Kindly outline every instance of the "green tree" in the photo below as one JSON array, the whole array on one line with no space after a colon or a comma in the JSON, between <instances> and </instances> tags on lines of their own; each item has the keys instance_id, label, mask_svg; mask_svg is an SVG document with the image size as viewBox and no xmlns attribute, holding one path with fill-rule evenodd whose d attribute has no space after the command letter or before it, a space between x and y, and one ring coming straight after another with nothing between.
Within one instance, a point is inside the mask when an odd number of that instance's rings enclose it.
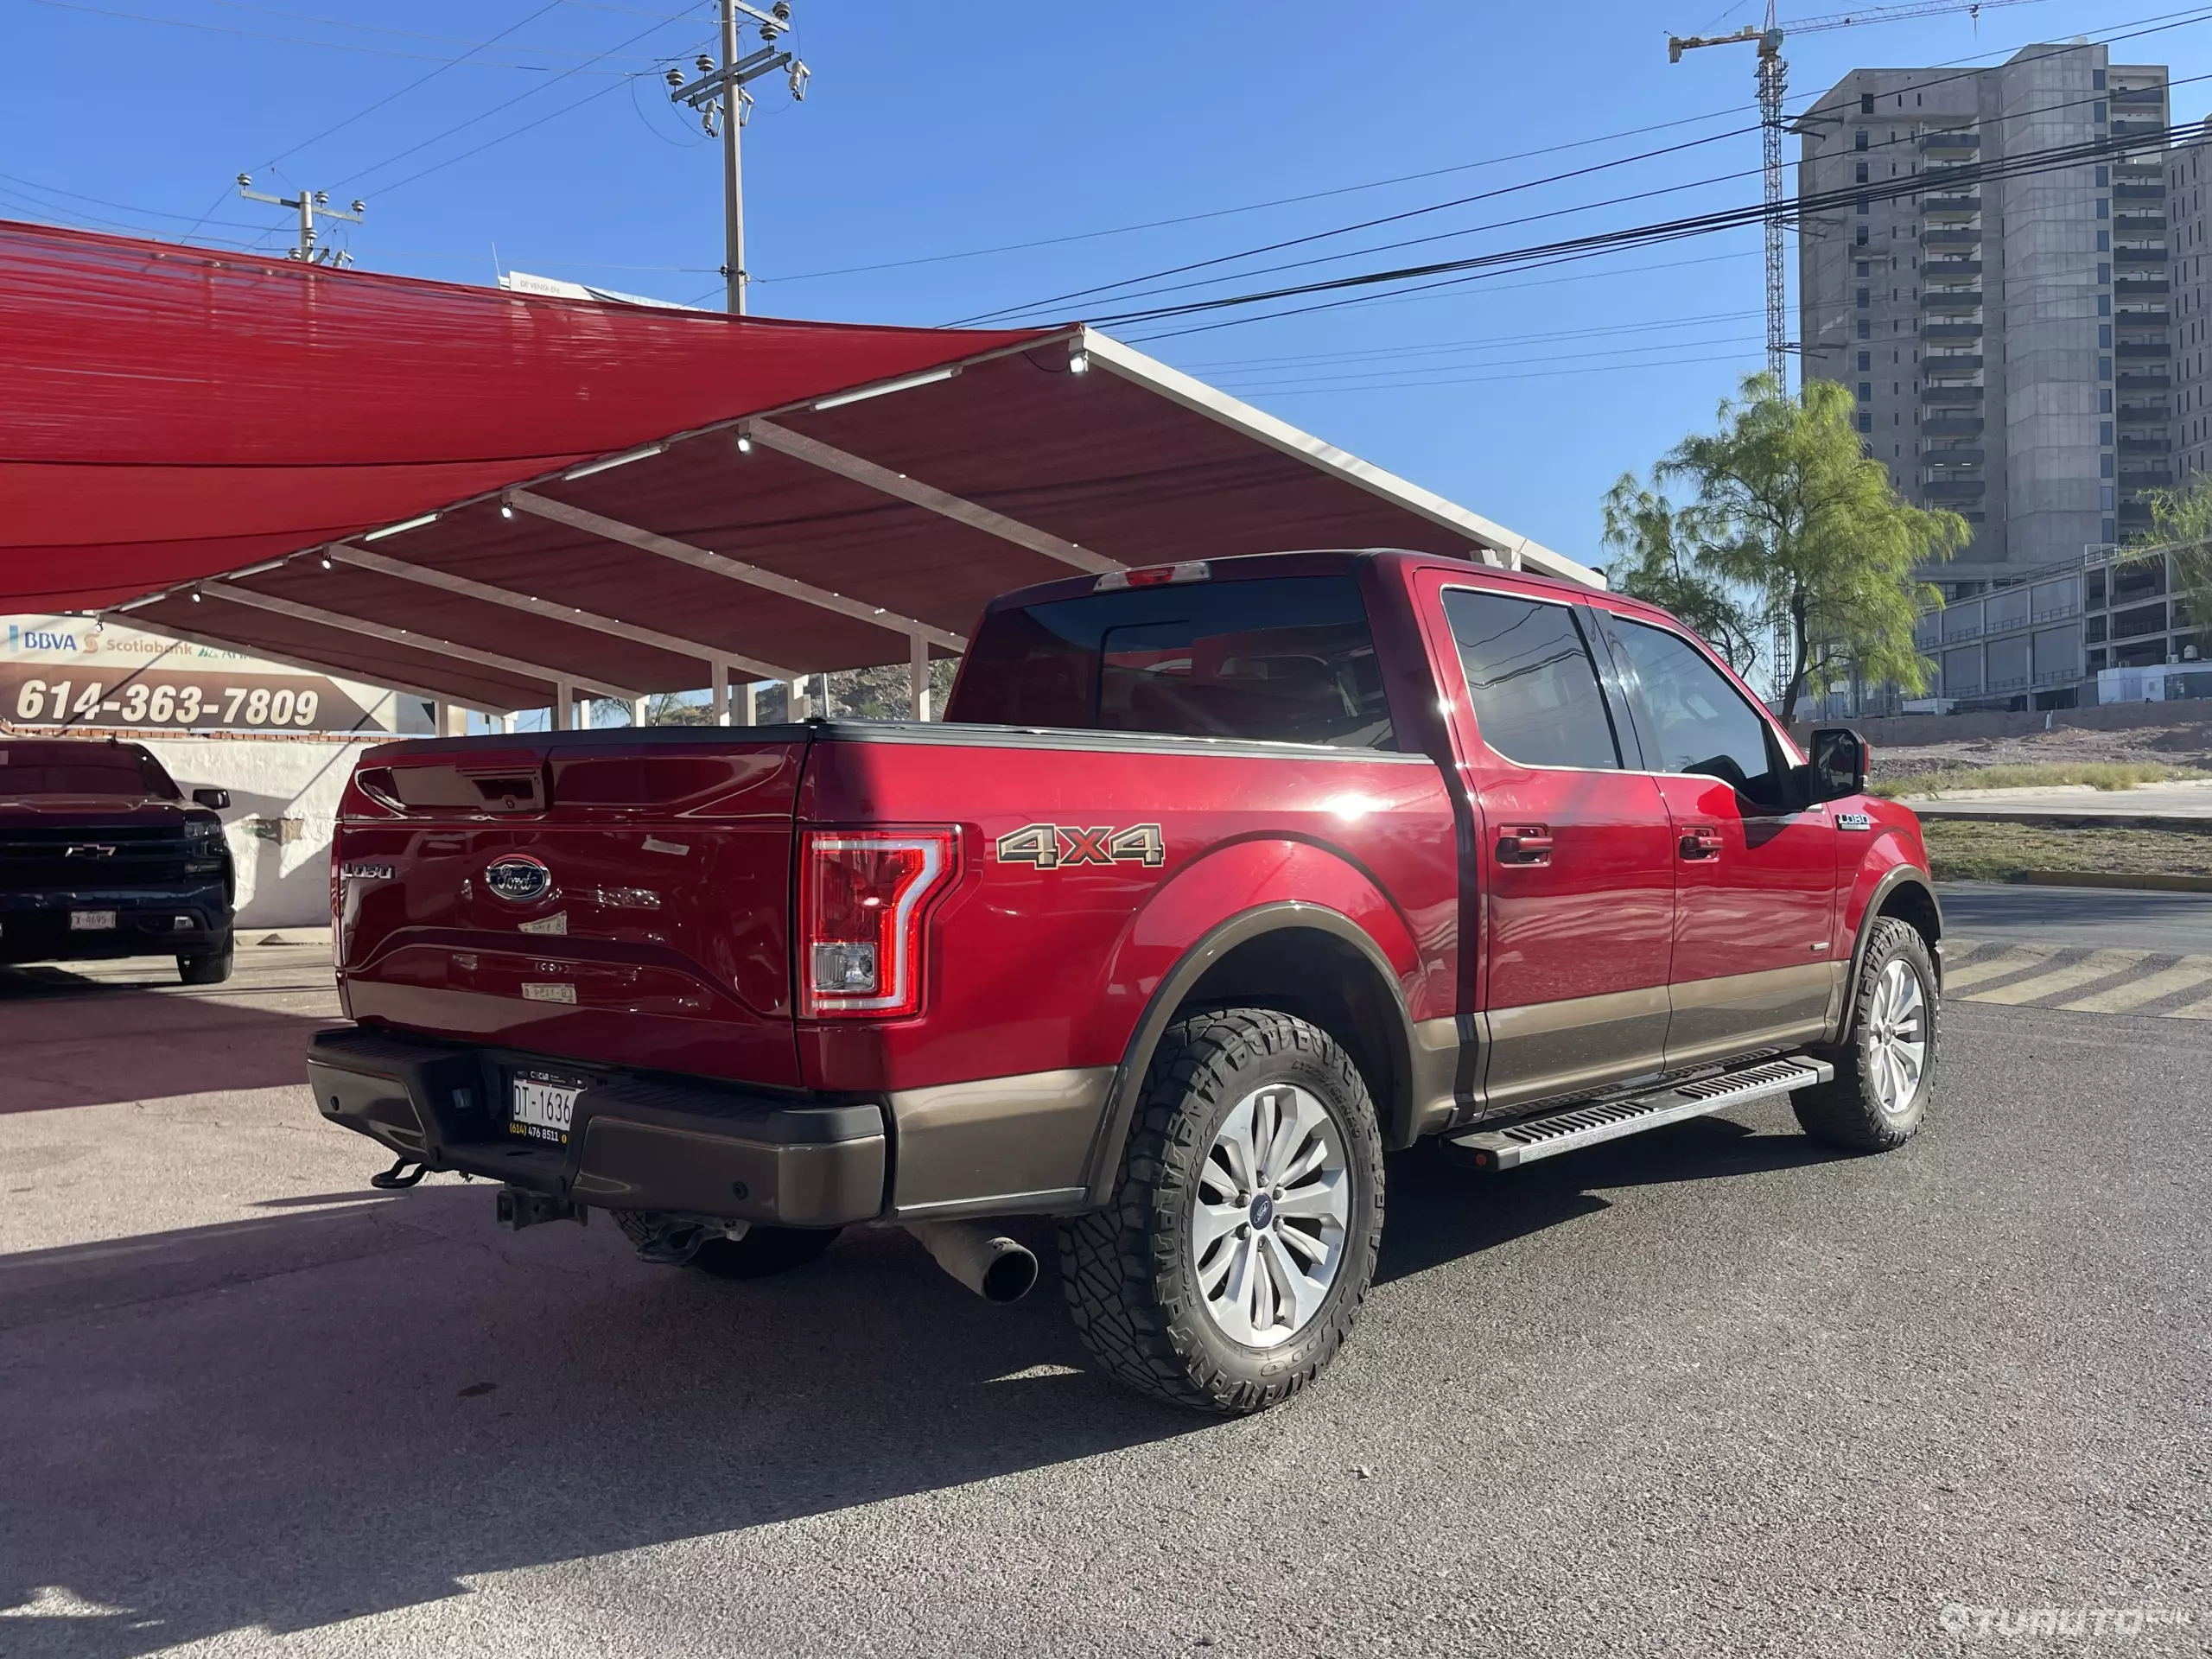
<instances>
[{"instance_id":1,"label":"green tree","mask_svg":"<svg viewBox=\"0 0 2212 1659\"><path fill-rule=\"evenodd\" d=\"M1886 467L1866 453L1854 424L1854 406L1847 388L1832 381L1810 381L1800 399L1789 398L1765 375L1755 375L1718 409L1719 431L1687 437L1656 467L1656 480L1693 484L1697 499L1681 512L1682 529L1696 546L1695 569L1754 594L1768 620L1785 624L1791 653L1781 712L1790 719L1808 690L1827 690L1852 670L1915 692L1925 689L1930 665L1917 652L1913 632L1919 613L1941 605L1940 591L1914 578L1914 569L1949 558L1970 537L1967 522L1953 512L1916 509L1896 494Z\"/></svg>"},{"instance_id":2,"label":"green tree","mask_svg":"<svg viewBox=\"0 0 2212 1659\"><path fill-rule=\"evenodd\" d=\"M2184 487L2149 493L2152 519L2148 531L2137 544L2169 550L2173 560L2177 596L2186 605L2189 620L2197 629L2201 657L2212 641L2212 474L2199 474Z\"/></svg>"},{"instance_id":3,"label":"green tree","mask_svg":"<svg viewBox=\"0 0 2212 1659\"><path fill-rule=\"evenodd\" d=\"M1608 493L1604 505L1604 542L1622 556L1606 568L1609 582L1615 588L1666 609L1707 640L1739 675L1748 676L1758 656L1755 623L1725 581L1706 571L1688 515L1676 509L1664 495L1640 486L1631 474L1624 474Z\"/></svg>"}]
</instances>

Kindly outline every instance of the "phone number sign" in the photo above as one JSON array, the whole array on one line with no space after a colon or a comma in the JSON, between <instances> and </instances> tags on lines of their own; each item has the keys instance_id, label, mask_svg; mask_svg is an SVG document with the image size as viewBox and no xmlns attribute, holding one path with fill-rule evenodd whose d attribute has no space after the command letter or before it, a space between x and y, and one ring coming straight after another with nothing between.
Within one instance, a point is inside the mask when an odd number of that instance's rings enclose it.
<instances>
[{"instance_id":1,"label":"phone number sign","mask_svg":"<svg viewBox=\"0 0 2212 1659\"><path fill-rule=\"evenodd\" d=\"M327 677L304 675L244 675L130 669L122 664L84 664L85 671L72 673L77 664L0 663L0 713L15 724L139 728L341 731L378 728L361 706Z\"/></svg>"}]
</instances>

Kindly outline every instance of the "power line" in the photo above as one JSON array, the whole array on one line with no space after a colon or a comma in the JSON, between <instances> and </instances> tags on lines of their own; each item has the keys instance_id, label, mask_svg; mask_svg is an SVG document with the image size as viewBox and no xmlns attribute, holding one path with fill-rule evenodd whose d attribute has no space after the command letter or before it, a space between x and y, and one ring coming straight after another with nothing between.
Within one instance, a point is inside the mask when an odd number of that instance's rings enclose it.
<instances>
[{"instance_id":1,"label":"power line","mask_svg":"<svg viewBox=\"0 0 2212 1659\"><path fill-rule=\"evenodd\" d=\"M1005 245L754 280L794 283L976 258L1143 232L1290 206L1530 159L1738 114L1741 105L1717 111L1510 154L1316 191L1156 219Z\"/></svg>"},{"instance_id":2,"label":"power line","mask_svg":"<svg viewBox=\"0 0 2212 1659\"><path fill-rule=\"evenodd\" d=\"M30 3L136 22L149 23L271 41L391 58L452 64L464 60L363 44L279 35L265 31L137 13L86 3L81 0L29 0ZM479 66L533 73L545 73L546 66L519 63L482 63ZM604 71L597 73L613 74L628 72Z\"/></svg>"},{"instance_id":3,"label":"power line","mask_svg":"<svg viewBox=\"0 0 2212 1659\"><path fill-rule=\"evenodd\" d=\"M345 185L354 185L364 178L480 123L566 79L588 72L589 63L600 60L594 59L564 71L511 99L363 168L341 182ZM668 26L666 19L654 22L599 55L606 58ZM594 98L604 94L631 77L626 75L614 81L591 95ZM399 184L408 183L437 169L434 167L410 175ZM510 137L543 123L533 122L524 127L503 136ZM588 97L564 108L572 109L592 100ZM442 167L466 157L457 156L436 165ZM387 193L399 185L379 187L380 193ZM664 63L672 60L664 56L655 62ZM488 145L465 153L472 156Z\"/></svg>"},{"instance_id":4,"label":"power line","mask_svg":"<svg viewBox=\"0 0 2212 1659\"><path fill-rule=\"evenodd\" d=\"M1294 297L1434 276L1468 281L1493 268L1527 268L1540 262L1596 256L1618 248L1705 235L1760 222L1765 209L1763 202L1548 244L1421 265L1360 273L1249 294L1214 298L1096 318L1101 323L1161 320ZM1957 168L1943 183L1948 188L2025 176L2086 164L2157 143L2190 129L2171 125L2154 134L2057 147ZM1797 199L1797 217L1851 205L1858 200L1891 200L1929 192L1924 176L1916 175L1892 182L1855 186Z\"/></svg>"},{"instance_id":5,"label":"power line","mask_svg":"<svg viewBox=\"0 0 2212 1659\"><path fill-rule=\"evenodd\" d=\"M1234 273L1237 276L1249 278L1388 251L1495 231L1654 198L1704 188L1761 174L1764 168L1745 168L1726 174L1707 176L1680 183L1543 212L1455 230L1332 254ZM2094 95L1991 118L1985 124L1996 124L2102 101L2101 96ZM963 320L964 324L989 321L1014 313L1039 309L1063 300L1081 296L1065 295L1020 307L1011 307ZM1141 290L1122 297L1131 299L1185 290L1226 279L1228 273L1222 276ZM1271 251L1268 248L1258 248L1201 263L1199 264L1217 264ZM1869 146L1867 154L1878 149L1908 147L1915 141L1904 138ZM2200 75L2167 82L2169 87L2212 79L2212 75ZM1417 212L1437 211L1485 198L1471 197ZM1129 283L1108 284L1085 293L1104 293ZM1324 232L1298 240L1311 241L1339 232ZM2212 10L2208 10L2203 17L2194 21L2212 21ZM1367 228L1363 225L1342 228L1346 229ZM1557 180L1531 181L1535 183L1554 182ZM1132 278L1129 282L1144 281L1147 278ZM1294 244L1279 244L1273 246L1287 246ZM1182 269L1199 269L1198 264ZM1409 213L1393 217L1412 217ZM1490 194L1507 194L1502 190ZM1925 176L1916 173L1909 176Z\"/></svg>"},{"instance_id":6,"label":"power line","mask_svg":"<svg viewBox=\"0 0 2212 1659\"><path fill-rule=\"evenodd\" d=\"M1363 224L1338 227L1313 233L1305 237L1243 250L1237 252L1126 279L1119 282L1062 294L1039 300L998 308L961 320L961 326L994 320L1065 302L1071 300L1089 297L1194 270L1232 263L1239 259L1254 257L1304 242L1318 240L1398 219L1415 216L1419 213L1442 211L1506 192L1499 191L1438 204ZM1445 239L1453 236L1472 234L1481 231L1502 228L1544 218L1557 217L1573 211L1586 211L1592 207L1615 205L1707 184L1725 182L1764 170L1754 168L1712 177L1684 185L1666 187L1657 190L1637 194L1587 205L1584 208L1559 210L1550 213L1529 216L1452 232L1442 232L1432 237L1411 239L1404 242L1353 251L1304 262L1296 262L1269 269L1284 270L1299 268L1299 264L1327 263L1329 258L1347 258L1388 251L1395 247L1414 245L1421 242ZM2104 38L2105 44L2212 20L2212 8L2198 6L2177 11L2152 15L2115 26L2116 31ZM1649 152L1543 180L1534 181L1512 188L1516 189L1529 188L1545 183L1557 181L1612 166L1623 165L1670 152L1667 149ZM1967 79L1983 71L1967 70L1955 75L1943 76L1914 85L1922 89L1945 84L1952 80ZM2043 56L2054 56L2079 48L2069 45L2056 48ZM1974 59L1999 55L2003 48L1991 52L1973 54ZM1721 137L1735 136L1759 129L1751 126L1733 133L1715 135ZM1998 121L2013 119L2035 111L2020 111L2012 116L1997 117ZM1266 274L1265 270L1237 273L1246 276ZM1144 297L1146 293L1141 292L1124 297ZM1818 96L1810 100L1810 106L1817 106ZM2074 103L2086 103L2093 100L2081 99ZM1148 292L1173 291L1170 289L1154 289ZM2174 85L2188 84L2184 81L2169 83ZM1192 283L1182 286L1198 286L1203 284ZM1958 60L1961 62L1971 61L1970 58ZM1691 144L1673 148L1689 148ZM1711 140L1699 140L1698 144ZM2071 107L2063 105L2052 107ZM2153 25L2140 28L2137 25ZM2171 20L2180 18L2178 22Z\"/></svg>"},{"instance_id":7,"label":"power line","mask_svg":"<svg viewBox=\"0 0 2212 1659\"><path fill-rule=\"evenodd\" d=\"M972 326L1016 311L1027 311L1100 295L1166 276L1179 275L1281 250L1518 193L1673 154L1757 130L1756 126L1724 132L1512 185L1282 240L1112 283L1060 294L1024 305L1003 308L961 320L956 326ZM1668 190L1687 188L1692 186L1672 186ZM1664 194L1662 190L1641 194ZM1641 196L1618 199L1634 200Z\"/></svg>"},{"instance_id":8,"label":"power line","mask_svg":"<svg viewBox=\"0 0 2212 1659\"><path fill-rule=\"evenodd\" d=\"M269 159L263 166L269 168L359 121L472 58L474 54L504 39L506 35L555 10L563 0L550 0L548 4L533 12L499 35L470 48L459 58L437 65L416 79L312 137Z\"/></svg>"}]
</instances>

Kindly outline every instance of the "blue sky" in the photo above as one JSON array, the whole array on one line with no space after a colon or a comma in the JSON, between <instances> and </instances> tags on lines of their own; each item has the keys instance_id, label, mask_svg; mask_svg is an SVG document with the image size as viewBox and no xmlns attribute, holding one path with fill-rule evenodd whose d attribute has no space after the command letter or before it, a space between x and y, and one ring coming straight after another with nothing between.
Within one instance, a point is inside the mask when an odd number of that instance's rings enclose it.
<instances>
[{"instance_id":1,"label":"blue sky","mask_svg":"<svg viewBox=\"0 0 2212 1659\"><path fill-rule=\"evenodd\" d=\"M1749 0L1537 7L1410 0L1361 9L1243 3L1145 10L989 0L932 7L880 0L795 0L796 43L815 75L803 106L769 79L746 136L749 255L756 312L874 321L944 323L1580 168L1600 169L1401 223L1211 268L1219 292L1433 257L1448 257L1749 202L1758 191L1751 48L1738 46L1667 62L1668 32L1724 32L1758 15ZM667 102L660 71L711 42L712 7L664 0L391 0L346 22L331 0L0 0L0 214L282 248L288 216L237 199L232 175L288 194L302 185L369 201L366 225L340 232L363 268L485 283L503 266L683 301L720 303L718 149ZM1599 498L1622 469L1645 467L1762 360L1758 232L1751 229L1438 292L1150 340L1146 349L1573 556L1598 561ZM1989 61L2027 43L2173 24L2113 48L2115 60L2171 63L2177 79L2212 72L2212 10L2166 0L2040 1L1960 16L1800 35L1787 45L1796 107L1855 65ZM1131 305L1108 296L1047 304L1027 317L1098 316ZM2210 80L2176 91L2177 119L2212 109ZM1228 317L1109 327L1132 340ZM1237 273L1326 254L1340 257L1268 278ZM1409 237L1443 238L1389 254L1360 251Z\"/></svg>"}]
</instances>

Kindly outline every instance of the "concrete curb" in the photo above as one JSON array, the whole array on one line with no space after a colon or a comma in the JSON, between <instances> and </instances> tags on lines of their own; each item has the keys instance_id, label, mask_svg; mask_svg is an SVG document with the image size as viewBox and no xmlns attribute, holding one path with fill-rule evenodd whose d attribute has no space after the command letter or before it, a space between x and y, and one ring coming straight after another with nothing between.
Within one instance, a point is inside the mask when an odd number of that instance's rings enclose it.
<instances>
[{"instance_id":1,"label":"concrete curb","mask_svg":"<svg viewBox=\"0 0 2212 1659\"><path fill-rule=\"evenodd\" d=\"M2016 873L2010 880L2028 885L2166 892L2212 893L2212 876L2177 874L2029 870Z\"/></svg>"}]
</instances>

